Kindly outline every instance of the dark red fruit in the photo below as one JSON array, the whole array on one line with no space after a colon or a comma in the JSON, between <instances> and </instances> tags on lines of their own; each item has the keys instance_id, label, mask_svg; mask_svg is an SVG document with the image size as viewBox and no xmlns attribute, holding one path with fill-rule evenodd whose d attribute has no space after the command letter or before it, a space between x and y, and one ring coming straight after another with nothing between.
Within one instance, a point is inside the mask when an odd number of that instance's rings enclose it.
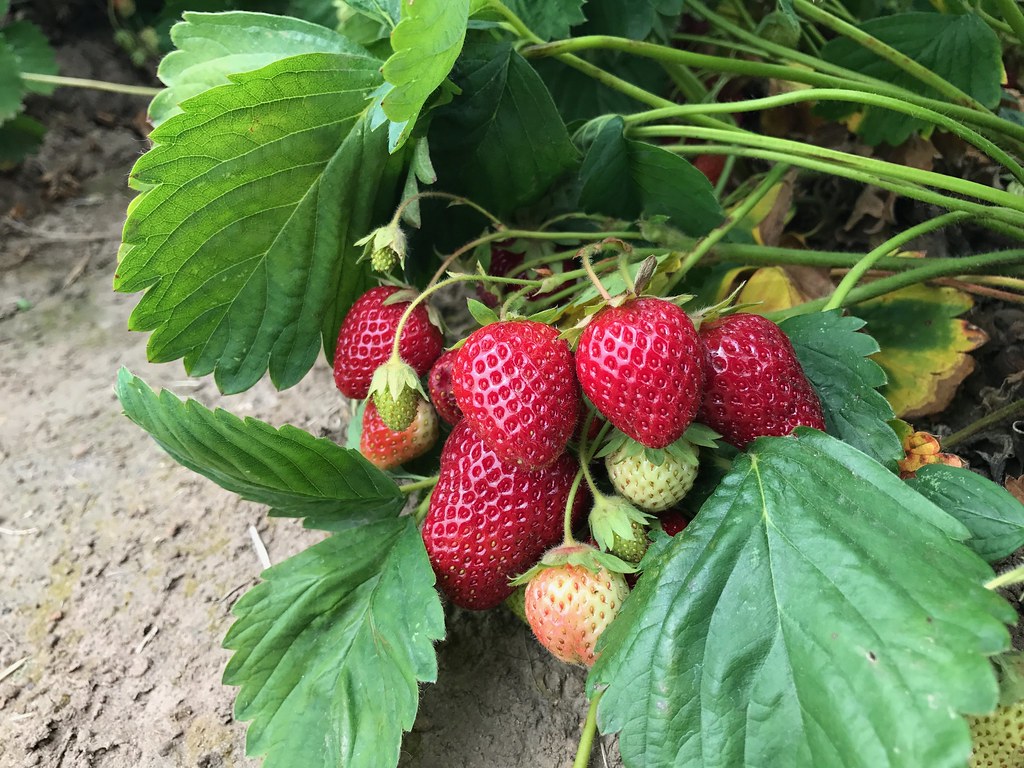
<instances>
[{"instance_id":1,"label":"dark red fruit","mask_svg":"<svg viewBox=\"0 0 1024 768\"><path fill-rule=\"evenodd\" d=\"M453 368L453 383L456 400L467 422L492 450L506 462L518 463L529 469L539 469L552 463L563 453L576 424L579 407L579 388L574 374L571 350L555 328L534 321L518 320L493 323L472 333L458 353Z\"/></svg>"},{"instance_id":2,"label":"dark red fruit","mask_svg":"<svg viewBox=\"0 0 1024 768\"><path fill-rule=\"evenodd\" d=\"M652 448L663 448L681 437L693 420L702 398L704 376L703 352L693 323L683 310L669 301L650 296L628 301L619 307L609 306L599 312L583 331L576 353L577 374L584 393L611 424L642 445Z\"/></svg>"},{"instance_id":3,"label":"dark red fruit","mask_svg":"<svg viewBox=\"0 0 1024 768\"><path fill-rule=\"evenodd\" d=\"M514 592L508 580L532 567L545 551L562 540L564 507L579 464L573 456L565 454L549 467L534 472L504 461L477 436L464 419L453 430L442 451L439 481L431 495L430 507L423 526L423 539L440 587L458 606L476 610L489 609L499 604ZM585 488L580 488L573 503L573 518L578 524L589 501Z\"/></svg>"},{"instance_id":4,"label":"dark red fruit","mask_svg":"<svg viewBox=\"0 0 1024 768\"><path fill-rule=\"evenodd\" d=\"M657 516L663 531L670 536L675 536L689 524L690 520L685 515L678 511L670 510Z\"/></svg>"},{"instance_id":5,"label":"dark red fruit","mask_svg":"<svg viewBox=\"0 0 1024 768\"><path fill-rule=\"evenodd\" d=\"M693 161L693 165L706 176L712 185L717 185L725 166L726 160L726 155L708 154L703 154L695 157Z\"/></svg>"},{"instance_id":6,"label":"dark red fruit","mask_svg":"<svg viewBox=\"0 0 1024 768\"><path fill-rule=\"evenodd\" d=\"M819 399L798 361L788 337L774 322L757 315L738 313L707 324L701 328L700 337L706 347L707 363L707 380L701 414L701 421L722 434L725 440L741 449L758 436L786 436L800 425L825 430L825 424Z\"/></svg>"},{"instance_id":7,"label":"dark red fruit","mask_svg":"<svg viewBox=\"0 0 1024 768\"><path fill-rule=\"evenodd\" d=\"M363 294L351 307L340 329L334 357L334 376L337 387L345 396L355 399L366 399L374 371L389 359L398 323L409 302L385 305L383 301L401 289L391 286L374 287ZM403 330L399 351L401 358L421 376L425 375L444 348L442 332L430 320L425 306L419 305L412 313Z\"/></svg>"},{"instance_id":8,"label":"dark red fruit","mask_svg":"<svg viewBox=\"0 0 1024 768\"><path fill-rule=\"evenodd\" d=\"M511 251L501 245L510 244L515 241L510 240L495 243L491 250L490 266L487 272L491 276L506 277L524 261L524 254ZM507 286L490 283L477 283L476 288L477 298L490 308L496 308L501 301L502 293L506 290Z\"/></svg>"},{"instance_id":9,"label":"dark red fruit","mask_svg":"<svg viewBox=\"0 0 1024 768\"><path fill-rule=\"evenodd\" d=\"M436 361L429 372L428 383L429 395L438 414L450 425L454 425L460 421L463 415L455 398L452 379L452 371L457 352L453 350L444 352Z\"/></svg>"}]
</instances>

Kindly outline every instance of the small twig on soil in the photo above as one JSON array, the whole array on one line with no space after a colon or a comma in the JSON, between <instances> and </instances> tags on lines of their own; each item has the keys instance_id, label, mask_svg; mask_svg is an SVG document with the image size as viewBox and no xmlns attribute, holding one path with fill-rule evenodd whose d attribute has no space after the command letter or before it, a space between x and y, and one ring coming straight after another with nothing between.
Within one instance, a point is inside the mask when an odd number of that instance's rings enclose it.
<instances>
[{"instance_id":1,"label":"small twig on soil","mask_svg":"<svg viewBox=\"0 0 1024 768\"><path fill-rule=\"evenodd\" d=\"M942 449L945 450L959 444L980 433L1005 421L1024 415L1024 399L1019 399L987 415L958 431L940 440Z\"/></svg>"},{"instance_id":2,"label":"small twig on soil","mask_svg":"<svg viewBox=\"0 0 1024 768\"><path fill-rule=\"evenodd\" d=\"M135 655L141 653L153 638L159 631L159 625L151 625L144 634L142 640L134 650Z\"/></svg>"},{"instance_id":3,"label":"small twig on soil","mask_svg":"<svg viewBox=\"0 0 1024 768\"><path fill-rule=\"evenodd\" d=\"M39 529L35 527L24 529L11 529L3 527L0 527L0 535L13 536L25 536L37 533Z\"/></svg>"},{"instance_id":4,"label":"small twig on soil","mask_svg":"<svg viewBox=\"0 0 1024 768\"><path fill-rule=\"evenodd\" d=\"M6 226L18 233L32 238L56 242L95 242L121 240L121 233L97 233L89 234L58 232L47 232L30 227L9 217L3 217L0 221Z\"/></svg>"},{"instance_id":5,"label":"small twig on soil","mask_svg":"<svg viewBox=\"0 0 1024 768\"><path fill-rule=\"evenodd\" d=\"M14 674L16 672L28 662L31 657L27 656L13 663L0 672L0 682Z\"/></svg>"},{"instance_id":6,"label":"small twig on soil","mask_svg":"<svg viewBox=\"0 0 1024 768\"><path fill-rule=\"evenodd\" d=\"M91 259L91 255L87 253L73 266L66 276L62 284L62 289L68 289L73 283L77 281L85 271Z\"/></svg>"},{"instance_id":7,"label":"small twig on soil","mask_svg":"<svg viewBox=\"0 0 1024 768\"><path fill-rule=\"evenodd\" d=\"M253 548L263 570L269 569L272 565L268 552L255 526L250 525L248 529L249 535L251 539Z\"/></svg>"}]
</instances>

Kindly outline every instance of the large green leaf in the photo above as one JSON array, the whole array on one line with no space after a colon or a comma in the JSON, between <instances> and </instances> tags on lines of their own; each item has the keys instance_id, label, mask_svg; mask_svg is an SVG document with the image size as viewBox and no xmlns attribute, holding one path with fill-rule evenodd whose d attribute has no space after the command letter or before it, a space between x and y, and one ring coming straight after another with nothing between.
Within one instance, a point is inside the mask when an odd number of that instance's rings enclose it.
<instances>
[{"instance_id":1,"label":"large green leaf","mask_svg":"<svg viewBox=\"0 0 1024 768\"><path fill-rule=\"evenodd\" d=\"M929 69L988 107L995 107L1001 99L1001 48L997 34L977 15L972 13L958 15L923 12L889 15L864 22L860 28ZM830 62L934 98L943 98L938 92L850 39L838 36L823 47L822 56ZM904 114L870 107L862 107L863 117L856 130L866 142L873 145L883 142L898 146L915 132L926 128L929 124ZM852 112L848 106L828 106L821 111L834 116Z\"/></svg>"},{"instance_id":2,"label":"large green leaf","mask_svg":"<svg viewBox=\"0 0 1024 768\"><path fill-rule=\"evenodd\" d=\"M348 0L347 4L364 15L390 28L394 28L400 19L401 9L401 0Z\"/></svg>"},{"instance_id":3,"label":"large green leaf","mask_svg":"<svg viewBox=\"0 0 1024 768\"><path fill-rule=\"evenodd\" d=\"M796 768L963 768L972 749L967 724L956 714L989 712L997 702L997 685L988 657L1009 647L1007 624L1017 619L1013 607L981 585L993 576L990 567L960 542L970 534L962 525L867 456L825 434L801 427L792 438L759 438L735 464L683 535L661 540L644 561L645 571L622 611L599 641L600 657L587 682L590 692L607 685L597 715L602 732L617 732L626 766L690 768L744 768L763 765Z\"/></svg>"},{"instance_id":4,"label":"large green leaf","mask_svg":"<svg viewBox=\"0 0 1024 768\"><path fill-rule=\"evenodd\" d=\"M154 330L147 349L151 360L159 362L182 358L193 376L215 372L217 385L225 392L242 392L268 371L280 389L298 382L315 361L321 334L330 358L341 315L369 283L367 268L355 243L379 217L380 197L392 205L402 158L388 159L385 131L370 132L364 114L369 93L380 83L378 60L349 54L309 54L278 61L256 72L233 75L231 84L211 89L183 103L184 110L150 134L155 146L135 164L130 184L144 192L131 203L114 288L124 292L147 290L129 320L132 330Z\"/></svg>"},{"instance_id":5,"label":"large green leaf","mask_svg":"<svg viewBox=\"0 0 1024 768\"><path fill-rule=\"evenodd\" d=\"M431 121L430 142L431 156L442 187L468 197L501 215L533 202L545 192L554 181L577 165L579 157L562 120L542 81L529 64L506 43L480 43L468 45L452 77L463 93L450 103L437 109Z\"/></svg>"},{"instance_id":6,"label":"large green leaf","mask_svg":"<svg viewBox=\"0 0 1024 768\"><path fill-rule=\"evenodd\" d=\"M588 0L584 10L589 21L579 30L579 34L607 34L637 39L645 39L655 31L663 34L672 31L685 5L684 0L633 0L626 2L619 0Z\"/></svg>"},{"instance_id":7,"label":"large green leaf","mask_svg":"<svg viewBox=\"0 0 1024 768\"><path fill-rule=\"evenodd\" d=\"M223 643L235 652L224 673L224 683L241 687L234 707L237 719L250 722L246 749L250 755L265 755L264 768L381 768L397 765L402 733L412 728L418 704L418 682L435 682L438 668L432 642L444 636L443 614L437 592L433 589L434 577L419 531L410 517L401 517L334 536L263 573L266 580L246 594L232 609L238 618Z\"/></svg>"},{"instance_id":8,"label":"large green leaf","mask_svg":"<svg viewBox=\"0 0 1024 768\"><path fill-rule=\"evenodd\" d=\"M308 53L348 53L369 56L366 51L335 32L317 24L283 16L245 12L209 13L185 12L183 21L171 28L171 39L177 49L166 56L160 63L157 75L167 87L150 102L149 114L155 126L181 111L179 105L183 101L216 86L228 83L230 75L255 70L282 59Z\"/></svg>"},{"instance_id":9,"label":"large green leaf","mask_svg":"<svg viewBox=\"0 0 1024 768\"><path fill-rule=\"evenodd\" d=\"M604 122L587 153L580 172L582 186L580 201L585 210L627 219L657 215L666 215L672 224L688 234L698 236L707 233L723 219L723 213L708 179L686 160L659 147L626 138L624 134L624 121L616 116Z\"/></svg>"},{"instance_id":10,"label":"large green leaf","mask_svg":"<svg viewBox=\"0 0 1024 768\"><path fill-rule=\"evenodd\" d=\"M422 108L434 90L444 82L462 50L470 11L470 0L401 0L401 20L392 32L391 41L394 52L384 65L382 71L389 88L386 92L381 103L384 115L401 129L393 134L392 149L397 148L406 139Z\"/></svg>"},{"instance_id":11,"label":"large green leaf","mask_svg":"<svg viewBox=\"0 0 1024 768\"><path fill-rule=\"evenodd\" d=\"M972 535L966 544L991 564L1007 557L1024 545L1024 505L1003 488L991 481L965 468L934 464L922 467L908 483L918 492L962 522Z\"/></svg>"},{"instance_id":12,"label":"large green leaf","mask_svg":"<svg viewBox=\"0 0 1024 768\"><path fill-rule=\"evenodd\" d=\"M58 69L55 53L41 29L31 22L22 20L2 28L2 37L12 49L18 62L19 72L49 75L57 75ZM54 84L31 81L23 81L27 90L46 95L52 94L56 87Z\"/></svg>"},{"instance_id":13,"label":"large green leaf","mask_svg":"<svg viewBox=\"0 0 1024 768\"><path fill-rule=\"evenodd\" d=\"M587 20L583 12L584 0L509 0L506 4L526 25L529 29L544 40L568 37L571 28Z\"/></svg>"},{"instance_id":14,"label":"large green leaf","mask_svg":"<svg viewBox=\"0 0 1024 768\"><path fill-rule=\"evenodd\" d=\"M253 418L243 420L223 410L211 411L192 400L183 402L165 390L157 395L141 380L121 368L115 391L127 416L146 431L176 461L246 499L271 506L274 515L307 517L307 526L331 531L396 517L404 505L404 497L390 478L370 464L355 450L342 448L333 442L288 425L277 429Z\"/></svg>"},{"instance_id":15,"label":"large green leaf","mask_svg":"<svg viewBox=\"0 0 1024 768\"><path fill-rule=\"evenodd\" d=\"M627 114L649 108L644 104L555 59L540 59L531 62L536 71L541 75L564 120L568 123L578 120L588 120L606 114ZM591 52L588 60L615 75L653 93L669 92L671 84L664 68L656 61L628 55L620 52L599 50Z\"/></svg>"},{"instance_id":16,"label":"large green leaf","mask_svg":"<svg viewBox=\"0 0 1024 768\"><path fill-rule=\"evenodd\" d=\"M20 69L17 57L13 49L6 41L1 30L0 33L0 124L12 118L22 110L22 100L27 90L24 82L20 76Z\"/></svg>"},{"instance_id":17,"label":"large green leaf","mask_svg":"<svg viewBox=\"0 0 1024 768\"><path fill-rule=\"evenodd\" d=\"M890 404L876 389L886 384L885 372L867 356L877 353L880 347L870 335L857 332L866 325L864 321L852 316L844 316L837 310L792 317L780 324L793 344L797 358L821 399L828 432L839 437L891 469L904 454L899 438L887 422L894 417Z\"/></svg>"},{"instance_id":18,"label":"large green leaf","mask_svg":"<svg viewBox=\"0 0 1024 768\"><path fill-rule=\"evenodd\" d=\"M23 158L37 150L45 133L45 126L37 121L24 115L19 115L0 125L0 171L5 165L20 162Z\"/></svg>"}]
</instances>

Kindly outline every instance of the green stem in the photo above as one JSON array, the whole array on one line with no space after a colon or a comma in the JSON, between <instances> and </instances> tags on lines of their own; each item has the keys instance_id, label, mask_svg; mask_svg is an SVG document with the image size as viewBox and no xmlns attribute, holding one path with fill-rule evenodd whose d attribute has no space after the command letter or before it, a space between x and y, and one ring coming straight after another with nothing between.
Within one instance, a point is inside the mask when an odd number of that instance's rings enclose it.
<instances>
[{"instance_id":1,"label":"green stem","mask_svg":"<svg viewBox=\"0 0 1024 768\"><path fill-rule=\"evenodd\" d=\"M90 79L22 72L18 74L22 80L32 82L61 86L75 87L130 95L153 96L159 93L164 89L115 83Z\"/></svg>"},{"instance_id":2,"label":"green stem","mask_svg":"<svg viewBox=\"0 0 1024 768\"><path fill-rule=\"evenodd\" d=\"M572 483L570 489L563 514L563 545L572 545L575 541L572 531L573 508L578 490L584 475L582 467L576 474Z\"/></svg>"},{"instance_id":3,"label":"green stem","mask_svg":"<svg viewBox=\"0 0 1024 768\"><path fill-rule=\"evenodd\" d=\"M416 491L434 487L439 482L439 476L435 476L422 480L398 486L400 492L407 495Z\"/></svg>"},{"instance_id":4,"label":"green stem","mask_svg":"<svg viewBox=\"0 0 1024 768\"><path fill-rule=\"evenodd\" d=\"M901 52L859 28L816 6L807 0L793 0L794 9L806 17L825 26L855 42L885 60L952 101L977 111L988 111L983 105L948 81Z\"/></svg>"},{"instance_id":5,"label":"green stem","mask_svg":"<svg viewBox=\"0 0 1024 768\"><path fill-rule=\"evenodd\" d=\"M995 0L1003 19L1009 24L1021 44L1024 44L1024 14L1018 6L1016 0Z\"/></svg>"},{"instance_id":6,"label":"green stem","mask_svg":"<svg viewBox=\"0 0 1024 768\"><path fill-rule=\"evenodd\" d=\"M789 153L819 160L839 163L857 170L919 185L932 187L971 197L1024 213L1024 198L992 187L942 174L808 144L745 132L741 133L691 126L670 126L660 125L633 129L633 135L645 137L657 137L672 136L733 143L751 147Z\"/></svg>"},{"instance_id":7,"label":"green stem","mask_svg":"<svg viewBox=\"0 0 1024 768\"><path fill-rule=\"evenodd\" d=\"M1005 572L985 583L985 587L990 590L994 590L1008 586L1019 584L1024 582L1024 564Z\"/></svg>"},{"instance_id":8,"label":"green stem","mask_svg":"<svg viewBox=\"0 0 1024 768\"><path fill-rule=\"evenodd\" d=\"M588 768L596 731L596 721L598 704L604 692L599 690L591 700L575 758L573 764L573 768Z\"/></svg>"},{"instance_id":9,"label":"green stem","mask_svg":"<svg viewBox=\"0 0 1024 768\"><path fill-rule=\"evenodd\" d=\"M968 213L956 211L946 213L912 227L890 238L864 256L844 277L825 306L823 312L841 307L848 294L864 276L883 257L919 236L969 217Z\"/></svg>"},{"instance_id":10,"label":"green stem","mask_svg":"<svg viewBox=\"0 0 1024 768\"><path fill-rule=\"evenodd\" d=\"M698 109L704 114L756 111L810 101L838 101L882 107L905 114L939 126L963 139L1004 166L1020 181L1024 184L1024 168L1006 152L985 137L956 120L929 109L908 104L904 101L882 96L846 89L817 89L813 88L761 98L720 104L684 105L635 113L624 118L627 125L635 125L662 120L688 116Z\"/></svg>"},{"instance_id":11,"label":"green stem","mask_svg":"<svg viewBox=\"0 0 1024 768\"><path fill-rule=\"evenodd\" d=\"M400 203L392 219L396 223L400 220L402 213L407 206L419 200L426 199L448 199L454 204L465 205L476 211L489 220L499 232L505 229L504 223L493 214L477 203L464 197L441 191L425 191L411 196Z\"/></svg>"},{"instance_id":12,"label":"green stem","mask_svg":"<svg viewBox=\"0 0 1024 768\"><path fill-rule=\"evenodd\" d=\"M984 417L940 440L941 445L944 450L960 444L977 434L1011 419L1015 419L1019 416L1024 415L1024 399L1020 399L1000 408Z\"/></svg>"},{"instance_id":13,"label":"green stem","mask_svg":"<svg viewBox=\"0 0 1024 768\"><path fill-rule=\"evenodd\" d=\"M975 271L981 271L1005 264L1024 265L1024 256L1020 249L1002 252L990 253L956 259L942 259L941 263L929 264L871 282L851 290L843 302L844 307L867 301L906 287L938 278ZM829 301L823 298L810 301L788 310L783 310L767 315L772 319L776 320L797 314L804 314L822 310Z\"/></svg>"},{"instance_id":14,"label":"green stem","mask_svg":"<svg viewBox=\"0 0 1024 768\"><path fill-rule=\"evenodd\" d=\"M738 224L739 224L778 182L791 166L785 163L779 163L772 168L765 177L740 205L731 212L725 221L700 240L684 260L674 275L665 293L671 293L672 288L719 242Z\"/></svg>"}]
</instances>

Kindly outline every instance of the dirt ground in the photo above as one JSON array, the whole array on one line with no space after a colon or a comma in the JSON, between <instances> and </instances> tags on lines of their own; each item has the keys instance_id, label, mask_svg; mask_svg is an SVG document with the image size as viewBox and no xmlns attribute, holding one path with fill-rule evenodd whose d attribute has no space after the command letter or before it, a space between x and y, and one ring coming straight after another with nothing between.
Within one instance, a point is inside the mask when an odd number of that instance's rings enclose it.
<instances>
[{"instance_id":1,"label":"dirt ground","mask_svg":"<svg viewBox=\"0 0 1024 768\"><path fill-rule=\"evenodd\" d=\"M266 381L243 395L221 398L210 381L190 380L179 364L149 366L145 354L146 336L125 330L135 297L111 293L118 236L128 199L126 176L145 143L133 126L141 101L61 90L51 102L33 105L52 128L42 152L18 170L0 174L0 494L0 744L0 768L211 768L260 765L244 757L245 726L232 718L233 690L219 684L229 653L220 648L234 601L256 582L261 569L249 531L253 525L276 563L319 538L292 520L267 520L264 509L242 501L177 465L121 414L112 387L118 367L126 365L152 385L276 424L291 423L320 434L340 436L347 412L323 364L297 388L278 394ZM405 766L556 766L570 763L586 709L582 671L555 662L511 613L480 615L450 609L447 640L439 645L440 684L423 687L417 727L404 741ZM129 79L132 72L104 70L110 53L86 41L63 48L64 72ZM619 765L612 741L595 748L594 766ZM23 217L12 225L12 210Z\"/></svg>"}]
</instances>

